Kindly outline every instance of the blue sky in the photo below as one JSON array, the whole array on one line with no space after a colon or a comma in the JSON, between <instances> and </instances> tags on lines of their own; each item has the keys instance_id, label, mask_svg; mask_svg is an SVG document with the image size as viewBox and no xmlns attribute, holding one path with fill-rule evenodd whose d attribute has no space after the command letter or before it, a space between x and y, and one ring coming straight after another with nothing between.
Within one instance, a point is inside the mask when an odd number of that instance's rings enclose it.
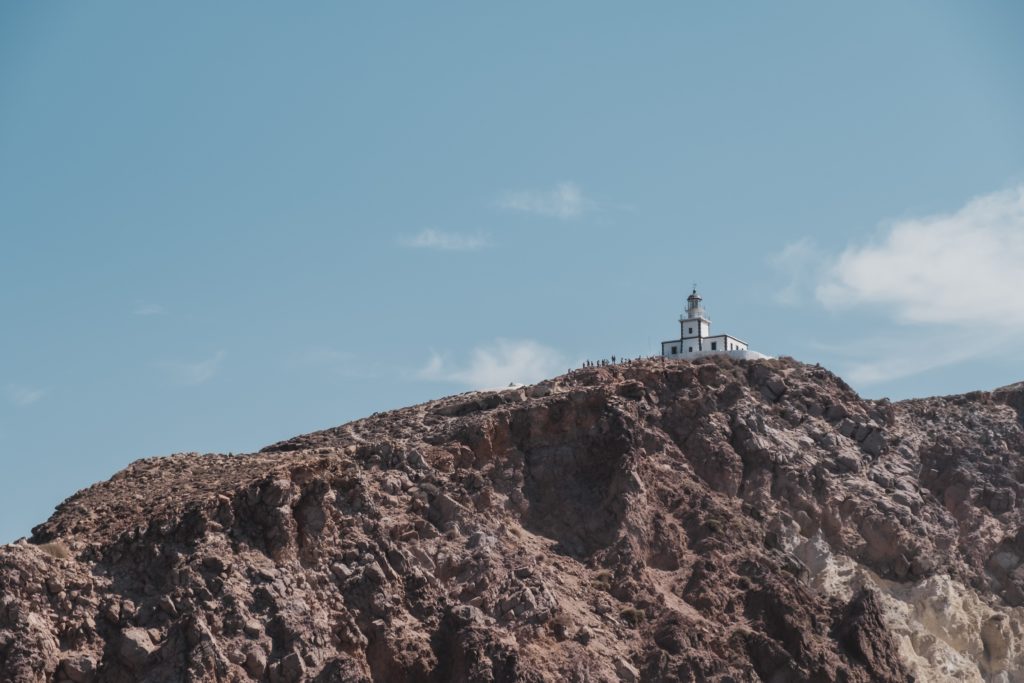
<instances>
[{"instance_id":1,"label":"blue sky","mask_svg":"<svg viewBox=\"0 0 1024 683\"><path fill-rule=\"evenodd\" d=\"M60 500L140 457L187 451L246 452L289 436L470 388L537 379L591 358L652 353L673 334L691 283L698 282L717 330L748 339L754 349L829 366L867 396L899 398L989 388L1023 379L1024 289L1024 4L1000 2L650 4L593 3L406 3L31 3L0 6L0 543L28 533Z\"/></svg>"}]
</instances>

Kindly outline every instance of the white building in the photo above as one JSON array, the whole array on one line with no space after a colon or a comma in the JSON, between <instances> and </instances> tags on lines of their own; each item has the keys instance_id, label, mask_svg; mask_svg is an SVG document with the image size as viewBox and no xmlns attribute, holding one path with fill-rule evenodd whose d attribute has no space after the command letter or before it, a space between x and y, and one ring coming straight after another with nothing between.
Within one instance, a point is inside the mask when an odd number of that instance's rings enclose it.
<instances>
[{"instance_id":1,"label":"white building","mask_svg":"<svg viewBox=\"0 0 1024 683\"><path fill-rule=\"evenodd\" d=\"M768 358L763 354L750 350L747 342L727 334L711 335L710 329L711 323L706 310L702 304L702 298L694 288L687 300L687 309L685 315L680 316L680 338L662 342L662 355L670 358L689 359L712 354L723 354L742 359Z\"/></svg>"}]
</instances>

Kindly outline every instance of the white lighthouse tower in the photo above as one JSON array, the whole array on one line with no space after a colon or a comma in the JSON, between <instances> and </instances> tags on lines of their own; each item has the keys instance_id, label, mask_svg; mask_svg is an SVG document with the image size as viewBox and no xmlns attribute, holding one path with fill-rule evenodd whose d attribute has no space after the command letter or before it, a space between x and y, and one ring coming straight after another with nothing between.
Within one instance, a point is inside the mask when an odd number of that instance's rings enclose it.
<instances>
[{"instance_id":1,"label":"white lighthouse tower","mask_svg":"<svg viewBox=\"0 0 1024 683\"><path fill-rule=\"evenodd\" d=\"M766 358L764 354L749 350L747 342L727 334L710 335L711 320L695 285L692 292L687 299L686 313L680 316L680 338L662 342L662 355L671 358L689 359L712 354L724 354L739 358L749 359Z\"/></svg>"}]
</instances>

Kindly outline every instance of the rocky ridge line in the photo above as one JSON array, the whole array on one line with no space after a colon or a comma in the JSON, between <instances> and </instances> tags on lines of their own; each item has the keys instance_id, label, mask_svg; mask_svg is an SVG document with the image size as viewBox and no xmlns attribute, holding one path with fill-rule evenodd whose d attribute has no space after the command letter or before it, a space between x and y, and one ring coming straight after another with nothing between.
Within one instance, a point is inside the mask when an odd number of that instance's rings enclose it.
<instances>
[{"instance_id":1,"label":"rocky ridge line","mask_svg":"<svg viewBox=\"0 0 1024 683\"><path fill-rule=\"evenodd\" d=\"M244 457L188 454L142 460L70 498L25 542L0 547L0 680L21 681L659 681L1024 681L1024 428L1024 383L989 392L902 402L866 401L828 371L786 359L750 362L711 357L692 363L657 359L578 371L530 387L464 394L382 414L270 446Z\"/></svg>"}]
</instances>

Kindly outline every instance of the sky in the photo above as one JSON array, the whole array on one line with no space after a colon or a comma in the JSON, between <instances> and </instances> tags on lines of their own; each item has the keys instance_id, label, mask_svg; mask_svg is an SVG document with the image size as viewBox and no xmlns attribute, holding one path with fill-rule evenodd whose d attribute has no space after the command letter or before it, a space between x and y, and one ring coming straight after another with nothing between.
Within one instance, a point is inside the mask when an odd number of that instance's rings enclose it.
<instances>
[{"instance_id":1,"label":"sky","mask_svg":"<svg viewBox=\"0 0 1024 683\"><path fill-rule=\"evenodd\" d=\"M717 331L743 338L757 351L825 364L867 397L903 398L992 388L1024 379L1024 5L1018 2L710 3L400 3L4 2L0 10L0 543L27 535L62 499L143 457L182 452L250 452L284 438L456 392L540 380L591 359L654 354L674 334L690 288L697 283Z\"/></svg>"}]
</instances>

